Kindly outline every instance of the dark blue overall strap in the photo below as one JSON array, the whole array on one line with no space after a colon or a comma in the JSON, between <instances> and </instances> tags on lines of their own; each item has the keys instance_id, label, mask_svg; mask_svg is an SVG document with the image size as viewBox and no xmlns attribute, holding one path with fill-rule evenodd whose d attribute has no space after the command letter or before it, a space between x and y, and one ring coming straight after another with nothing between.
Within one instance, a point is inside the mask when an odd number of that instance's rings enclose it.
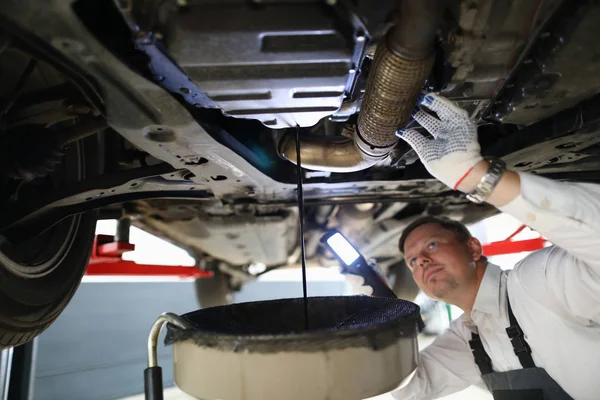
<instances>
[{"instance_id":1,"label":"dark blue overall strap","mask_svg":"<svg viewBox=\"0 0 600 400\"><path fill-rule=\"evenodd\" d=\"M506 330L508 336L511 342L515 354L518 358L523 368L534 368L535 364L532 358L530 347L524 338L524 334L514 315L507 294L507 299L508 313L510 325ZM493 372L491 360L483 347L480 336L476 333L472 333L469 345L472 351L475 362L483 375L488 374Z\"/></svg>"},{"instance_id":2,"label":"dark blue overall strap","mask_svg":"<svg viewBox=\"0 0 600 400\"><path fill-rule=\"evenodd\" d=\"M508 314L510 323L510 326L506 330L509 337L515 353L519 360L523 368L534 368L535 364L531 355L531 349L525 339L524 334L514 315L507 295Z\"/></svg>"},{"instance_id":3,"label":"dark blue overall strap","mask_svg":"<svg viewBox=\"0 0 600 400\"><path fill-rule=\"evenodd\" d=\"M475 362L479 369L482 375L485 375L494 372L492 366L491 360L483 347L479 334L472 333L469 343Z\"/></svg>"}]
</instances>

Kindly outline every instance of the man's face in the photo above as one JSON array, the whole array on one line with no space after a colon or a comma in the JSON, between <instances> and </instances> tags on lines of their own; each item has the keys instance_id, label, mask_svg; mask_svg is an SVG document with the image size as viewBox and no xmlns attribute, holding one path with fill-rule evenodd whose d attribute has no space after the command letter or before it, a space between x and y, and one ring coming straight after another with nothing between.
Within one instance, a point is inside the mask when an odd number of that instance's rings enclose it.
<instances>
[{"instance_id":1,"label":"man's face","mask_svg":"<svg viewBox=\"0 0 600 400\"><path fill-rule=\"evenodd\" d=\"M407 264L411 270L415 281L424 293L432 298L440 300L451 300L455 293L476 282L475 273L475 262L481 258L481 249L478 239L472 238L466 242L459 240L454 232L445 229L438 224L431 223L420 226L410 233L405 242L404 249Z\"/></svg>"}]
</instances>

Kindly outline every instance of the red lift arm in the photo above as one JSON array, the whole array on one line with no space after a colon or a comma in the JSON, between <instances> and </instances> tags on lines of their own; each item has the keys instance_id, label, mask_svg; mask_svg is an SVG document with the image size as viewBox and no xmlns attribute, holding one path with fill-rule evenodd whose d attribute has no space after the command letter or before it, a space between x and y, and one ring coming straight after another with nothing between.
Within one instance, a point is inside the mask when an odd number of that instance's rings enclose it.
<instances>
[{"instance_id":1,"label":"red lift arm","mask_svg":"<svg viewBox=\"0 0 600 400\"><path fill-rule=\"evenodd\" d=\"M547 240L541 237L537 238L521 240L512 240L516 235L526 228L526 225L522 225L512 234L504 240L483 245L483 254L486 256L491 256L524 252L528 252L538 250L543 248L547 242Z\"/></svg>"},{"instance_id":2,"label":"red lift arm","mask_svg":"<svg viewBox=\"0 0 600 400\"><path fill-rule=\"evenodd\" d=\"M122 259L122 253L135 250L135 245L128 242L115 242L113 235L96 235L90 258L85 275L104 276L173 276L183 278L205 278L213 276L213 272L204 270L197 267L138 264L132 261L127 261Z\"/></svg>"}]
</instances>

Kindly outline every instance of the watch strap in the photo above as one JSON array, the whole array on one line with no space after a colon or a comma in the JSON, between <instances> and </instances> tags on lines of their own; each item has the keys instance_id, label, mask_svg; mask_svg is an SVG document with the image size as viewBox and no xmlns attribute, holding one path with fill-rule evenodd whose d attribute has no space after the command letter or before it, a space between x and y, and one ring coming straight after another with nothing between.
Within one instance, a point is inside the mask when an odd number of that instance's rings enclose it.
<instances>
[{"instance_id":1,"label":"watch strap","mask_svg":"<svg viewBox=\"0 0 600 400\"><path fill-rule=\"evenodd\" d=\"M467 194L466 197L471 201L475 203L482 203L487 200L499 182L506 168L506 164L501 160L490 160L488 170L477 185L474 190Z\"/></svg>"}]
</instances>

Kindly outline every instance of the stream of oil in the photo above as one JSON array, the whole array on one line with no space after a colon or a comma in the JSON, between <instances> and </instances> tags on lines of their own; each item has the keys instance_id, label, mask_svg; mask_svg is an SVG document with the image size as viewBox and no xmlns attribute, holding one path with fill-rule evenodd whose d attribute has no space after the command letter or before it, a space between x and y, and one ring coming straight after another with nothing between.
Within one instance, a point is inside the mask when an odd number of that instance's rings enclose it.
<instances>
[{"instance_id":1,"label":"stream of oil","mask_svg":"<svg viewBox=\"0 0 600 400\"><path fill-rule=\"evenodd\" d=\"M304 203L302 181L302 173L300 149L300 141L299 139L300 129L299 125L296 125L296 139L297 171L297 189L300 229L300 237L302 272L303 296L305 329L308 330L309 326L308 307L307 292L306 263L304 236Z\"/></svg>"}]
</instances>

